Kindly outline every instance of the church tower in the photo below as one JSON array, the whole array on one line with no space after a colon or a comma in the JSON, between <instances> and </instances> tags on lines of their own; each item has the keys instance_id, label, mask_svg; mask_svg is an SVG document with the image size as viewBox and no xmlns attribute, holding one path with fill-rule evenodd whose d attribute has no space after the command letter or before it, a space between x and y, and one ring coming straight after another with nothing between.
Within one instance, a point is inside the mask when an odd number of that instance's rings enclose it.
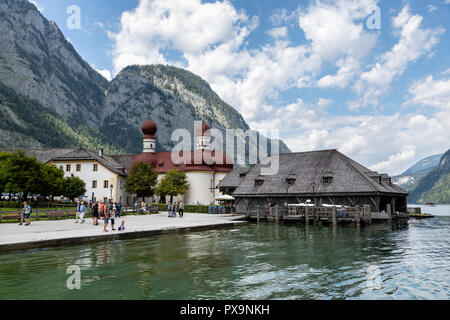
<instances>
[{"instance_id":1,"label":"church tower","mask_svg":"<svg viewBox=\"0 0 450 320\"><path fill-rule=\"evenodd\" d=\"M143 137L143 153L155 153L156 147L156 140L155 135L157 131L157 126L155 122L149 118L149 119L144 122L141 129L144 136Z\"/></svg>"},{"instance_id":2,"label":"church tower","mask_svg":"<svg viewBox=\"0 0 450 320\"><path fill-rule=\"evenodd\" d=\"M196 146L196 150L209 150L211 149L210 145L211 139L210 128L203 120L202 123L196 128L195 132Z\"/></svg>"}]
</instances>

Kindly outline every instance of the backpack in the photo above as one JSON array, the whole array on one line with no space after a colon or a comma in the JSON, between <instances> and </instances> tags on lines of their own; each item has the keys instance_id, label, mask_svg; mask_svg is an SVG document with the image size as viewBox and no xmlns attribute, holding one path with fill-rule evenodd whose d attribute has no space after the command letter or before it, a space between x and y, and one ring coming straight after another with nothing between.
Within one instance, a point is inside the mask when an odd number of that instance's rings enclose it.
<instances>
[{"instance_id":1,"label":"backpack","mask_svg":"<svg viewBox=\"0 0 450 320\"><path fill-rule=\"evenodd\" d=\"M30 212L29 210L29 214L31 214L33 212L33 208L30 206L29 205Z\"/></svg>"}]
</instances>

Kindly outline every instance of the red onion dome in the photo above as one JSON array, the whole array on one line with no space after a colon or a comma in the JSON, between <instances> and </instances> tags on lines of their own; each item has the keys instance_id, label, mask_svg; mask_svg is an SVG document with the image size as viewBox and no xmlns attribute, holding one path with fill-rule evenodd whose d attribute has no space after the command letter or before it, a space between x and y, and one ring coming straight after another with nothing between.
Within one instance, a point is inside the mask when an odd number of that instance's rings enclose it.
<instances>
[{"instance_id":1,"label":"red onion dome","mask_svg":"<svg viewBox=\"0 0 450 320\"><path fill-rule=\"evenodd\" d=\"M197 137L200 136L210 136L210 131L207 131L211 128L204 122L206 121L202 121L201 125L199 125L196 129L195 134Z\"/></svg>"},{"instance_id":2,"label":"red onion dome","mask_svg":"<svg viewBox=\"0 0 450 320\"><path fill-rule=\"evenodd\" d=\"M144 135L144 137L149 138L153 138L157 131L157 126L155 122L149 118L149 119L144 122L141 129Z\"/></svg>"}]
</instances>

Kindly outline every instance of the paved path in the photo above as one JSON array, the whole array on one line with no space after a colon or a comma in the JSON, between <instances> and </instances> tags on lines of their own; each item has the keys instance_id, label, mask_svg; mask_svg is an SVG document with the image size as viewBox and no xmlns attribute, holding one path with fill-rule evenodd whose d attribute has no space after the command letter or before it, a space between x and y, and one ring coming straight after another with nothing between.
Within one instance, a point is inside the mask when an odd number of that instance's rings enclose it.
<instances>
[{"instance_id":1,"label":"paved path","mask_svg":"<svg viewBox=\"0 0 450 320\"><path fill-rule=\"evenodd\" d=\"M112 231L110 225L108 227L108 232L103 232L103 221L99 220L99 225L94 226L90 217L84 224L74 223L76 219L71 219L44 221L32 221L30 226L19 225L18 223L0 223L0 252L10 250L62 245L104 240L135 238L168 233L208 229L245 223L245 221L237 221L243 218L242 216L201 214L185 213L183 218L168 218L167 213L158 213L160 214L133 216L127 216L123 217L125 224L125 231L121 232L117 231ZM115 226L116 230L121 222L119 217L115 222Z\"/></svg>"}]
</instances>

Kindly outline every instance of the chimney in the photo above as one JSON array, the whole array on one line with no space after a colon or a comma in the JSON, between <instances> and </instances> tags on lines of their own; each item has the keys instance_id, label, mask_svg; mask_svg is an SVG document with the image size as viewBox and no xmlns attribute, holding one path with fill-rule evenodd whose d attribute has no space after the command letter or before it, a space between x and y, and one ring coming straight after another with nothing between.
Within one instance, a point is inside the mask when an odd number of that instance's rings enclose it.
<instances>
[{"instance_id":1,"label":"chimney","mask_svg":"<svg viewBox=\"0 0 450 320\"><path fill-rule=\"evenodd\" d=\"M101 148L98 153L99 156L102 157L103 157L103 148Z\"/></svg>"}]
</instances>

